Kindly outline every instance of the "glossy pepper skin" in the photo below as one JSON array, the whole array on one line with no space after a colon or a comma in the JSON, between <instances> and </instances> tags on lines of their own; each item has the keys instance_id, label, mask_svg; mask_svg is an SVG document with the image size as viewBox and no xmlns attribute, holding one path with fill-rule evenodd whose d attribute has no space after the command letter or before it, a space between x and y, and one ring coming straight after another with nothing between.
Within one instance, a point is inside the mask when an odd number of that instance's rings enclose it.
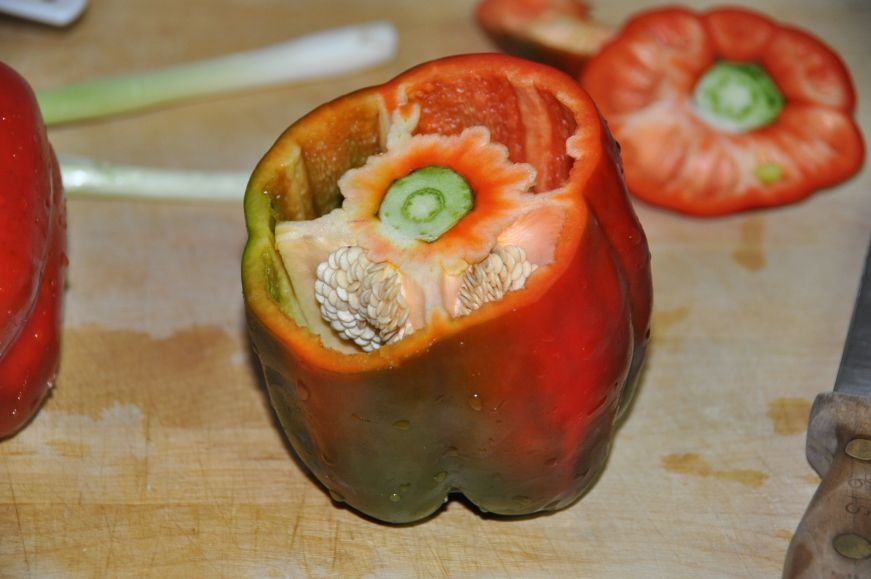
<instances>
[{"instance_id":1,"label":"glossy pepper skin","mask_svg":"<svg viewBox=\"0 0 871 579\"><path fill-rule=\"evenodd\" d=\"M777 23L758 12L736 8L723 8L700 13L681 8L666 8L638 14L586 65L581 76L582 85L596 101L621 146L630 192L647 202L688 214L710 216L790 203L845 180L859 170L864 160L864 142L852 115L855 105L854 88L846 67L834 51L809 33ZM751 130L723 131L699 115L692 93L707 70L720 61L757 65L770 77L783 97L783 108L772 122Z\"/></svg>"},{"instance_id":2,"label":"glossy pepper skin","mask_svg":"<svg viewBox=\"0 0 871 579\"><path fill-rule=\"evenodd\" d=\"M23 78L6 65L0 63L0 439L12 435L28 422L39 407L55 378L59 365L64 273L66 266L65 243L65 206L58 165L47 138L45 128L32 90Z\"/></svg>"},{"instance_id":3,"label":"glossy pepper skin","mask_svg":"<svg viewBox=\"0 0 871 579\"><path fill-rule=\"evenodd\" d=\"M369 516L392 523L416 522L437 511L450 493L461 493L483 510L507 516L563 508L578 498L597 476L608 453L618 411L625 408L646 349L651 303L651 282L647 241L627 198L615 144L591 100L570 77L548 67L504 55L471 55L440 59L412 69L385 84L355 92L318 108L287 129L254 170L244 201L249 237L243 258L242 279L252 340L261 362L273 406L296 452L333 496ZM521 290L462 318L439 317L404 339L370 353L346 354L325 348L315 334L297 324L298 304L274 243L276 221L314 218L340 205L337 178L383 149L380 126L384 116L402 104L417 103L421 111L416 133L457 134L467 127L486 126L495 141L506 145L512 161L532 163L538 170L537 191L561 187L572 201L555 249L554 263ZM572 134L580 161L566 155L566 141Z\"/></svg>"}]
</instances>

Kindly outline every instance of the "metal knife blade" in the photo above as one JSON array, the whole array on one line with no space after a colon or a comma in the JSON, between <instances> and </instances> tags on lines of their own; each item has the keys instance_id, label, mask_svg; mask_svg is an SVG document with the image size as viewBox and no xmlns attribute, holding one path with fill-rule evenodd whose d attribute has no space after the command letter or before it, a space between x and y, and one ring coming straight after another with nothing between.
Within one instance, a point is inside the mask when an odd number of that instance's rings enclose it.
<instances>
[{"instance_id":1,"label":"metal knife blade","mask_svg":"<svg viewBox=\"0 0 871 579\"><path fill-rule=\"evenodd\" d=\"M833 391L818 395L811 410L806 449L808 461L822 479L793 537L786 555L783 573L784 579L832 577L848 579L871 578L871 247L869 247L843 354Z\"/></svg>"},{"instance_id":2,"label":"metal knife blade","mask_svg":"<svg viewBox=\"0 0 871 579\"><path fill-rule=\"evenodd\" d=\"M863 396L871 396L871 248L869 248L852 318L849 328L840 367L835 381L834 390L838 392Z\"/></svg>"}]
</instances>

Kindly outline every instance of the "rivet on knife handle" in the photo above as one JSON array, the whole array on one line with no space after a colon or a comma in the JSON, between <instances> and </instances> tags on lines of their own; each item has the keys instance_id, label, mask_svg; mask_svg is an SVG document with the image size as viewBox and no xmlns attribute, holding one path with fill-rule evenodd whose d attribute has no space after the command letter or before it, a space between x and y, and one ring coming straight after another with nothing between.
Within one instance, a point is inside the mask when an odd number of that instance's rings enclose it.
<instances>
[{"instance_id":1,"label":"rivet on knife handle","mask_svg":"<svg viewBox=\"0 0 871 579\"><path fill-rule=\"evenodd\" d=\"M846 558L856 560L860 560L871 556L871 542L866 538L854 533L844 533L835 537L833 541L833 546L837 553Z\"/></svg>"},{"instance_id":2,"label":"rivet on knife handle","mask_svg":"<svg viewBox=\"0 0 871 579\"><path fill-rule=\"evenodd\" d=\"M852 458L863 461L871 461L871 440L864 438L854 438L845 446L845 453Z\"/></svg>"}]
</instances>

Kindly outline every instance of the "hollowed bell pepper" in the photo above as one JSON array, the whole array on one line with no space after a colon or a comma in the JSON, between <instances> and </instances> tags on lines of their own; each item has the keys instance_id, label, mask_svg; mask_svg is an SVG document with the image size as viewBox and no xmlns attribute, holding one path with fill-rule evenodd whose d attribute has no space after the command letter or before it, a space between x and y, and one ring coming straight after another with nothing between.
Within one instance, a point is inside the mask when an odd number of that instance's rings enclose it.
<instances>
[{"instance_id":1,"label":"hollowed bell pepper","mask_svg":"<svg viewBox=\"0 0 871 579\"><path fill-rule=\"evenodd\" d=\"M718 9L699 14L682 8L667 8L644 13L629 21L619 34L587 63L580 80L601 109L621 147L630 191L648 202L690 214L714 215L793 202L854 175L864 160L864 143L852 115L855 103L854 89L847 69L834 51L806 32L775 23L761 14L738 8Z\"/></svg>"},{"instance_id":2,"label":"hollowed bell pepper","mask_svg":"<svg viewBox=\"0 0 871 579\"><path fill-rule=\"evenodd\" d=\"M336 499L384 522L420 521L438 509L451 493L462 493L482 510L511 516L561 508L578 498L604 466L619 410L626 408L646 348L651 305L651 283L647 242L626 195L616 145L589 97L567 75L545 66L502 55L449 57L414 68L383 85L360 90L317 108L287 129L254 170L246 193L245 209L249 238L242 261L243 286L253 344L262 364L272 404L296 453Z\"/></svg>"},{"instance_id":3,"label":"hollowed bell pepper","mask_svg":"<svg viewBox=\"0 0 871 579\"><path fill-rule=\"evenodd\" d=\"M64 275L66 266L65 245L65 208L58 164L49 143L33 92L24 79L9 67L0 63L0 439L15 433L31 418L48 392L58 370Z\"/></svg>"}]
</instances>

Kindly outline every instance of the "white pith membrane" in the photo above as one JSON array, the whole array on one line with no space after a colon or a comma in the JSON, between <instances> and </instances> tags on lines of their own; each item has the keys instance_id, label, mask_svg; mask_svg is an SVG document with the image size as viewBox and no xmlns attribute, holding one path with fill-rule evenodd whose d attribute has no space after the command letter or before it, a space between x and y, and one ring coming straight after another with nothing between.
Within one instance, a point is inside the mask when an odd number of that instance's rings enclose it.
<instances>
[{"instance_id":1,"label":"white pith membrane","mask_svg":"<svg viewBox=\"0 0 871 579\"><path fill-rule=\"evenodd\" d=\"M344 352L368 352L400 340L427 325L436 314L454 318L469 315L486 304L502 299L507 293L523 289L530 276L553 261L555 246L564 220L566 199L558 197L559 190L532 193L536 173L531 165L510 163L506 146L492 142L486 127L470 127L458 135L412 135L419 119L419 107L412 104L394 112L384 138L386 150L370 157L363 166L347 171L337 182L344 199L342 207L310 221L285 221L276 225L275 240L304 319L299 321L320 336L325 346ZM475 199L474 208L440 238L428 243L405 236L377 218L379 205L391 181L406 176L398 173L384 183L385 175L424 149L438 151L442 162L456 150L454 161L431 164L448 167L469 180L474 196L480 190L498 191ZM491 182L480 184L482 166ZM477 182L462 172L478 173ZM413 169L430 165L424 162Z\"/></svg>"}]
</instances>

